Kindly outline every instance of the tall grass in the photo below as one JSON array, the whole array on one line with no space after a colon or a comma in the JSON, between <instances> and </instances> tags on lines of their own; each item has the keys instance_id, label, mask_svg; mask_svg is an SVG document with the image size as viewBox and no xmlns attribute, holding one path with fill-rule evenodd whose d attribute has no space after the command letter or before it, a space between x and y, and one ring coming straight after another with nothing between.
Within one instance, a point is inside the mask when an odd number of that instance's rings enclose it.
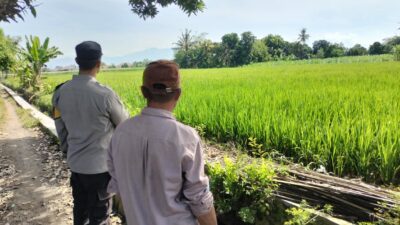
<instances>
[{"instance_id":1,"label":"tall grass","mask_svg":"<svg viewBox=\"0 0 400 225\"><path fill-rule=\"evenodd\" d=\"M182 70L182 81L183 93L182 98L175 112L178 119L190 125L204 125L206 134L210 137L222 141L233 140L243 146L247 146L248 137L255 137L265 151L277 150L299 162L316 165L324 165L329 170L340 176L362 176L369 180L380 182L399 182L400 171L400 63L394 62L365 61L356 63L280 64L265 63L238 68ZM138 113L145 103L140 93L142 71L103 72L97 79L115 89L133 114ZM70 79L70 76L52 75L44 81L52 87L63 80ZM42 96L49 103L50 95Z\"/></svg>"}]
</instances>

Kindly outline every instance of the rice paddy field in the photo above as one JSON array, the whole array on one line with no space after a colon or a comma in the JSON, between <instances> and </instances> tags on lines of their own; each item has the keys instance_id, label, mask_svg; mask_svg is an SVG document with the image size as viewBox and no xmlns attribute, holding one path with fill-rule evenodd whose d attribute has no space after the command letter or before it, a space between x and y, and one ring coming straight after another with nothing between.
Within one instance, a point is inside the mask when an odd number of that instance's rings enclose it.
<instances>
[{"instance_id":1,"label":"rice paddy field","mask_svg":"<svg viewBox=\"0 0 400 225\"><path fill-rule=\"evenodd\" d=\"M182 78L182 97L175 112L176 117L181 121L192 126L200 127L207 137L220 142L233 141L245 149L249 147L249 138L256 138L257 144L262 144L262 150L266 152L277 151L299 162L315 167L322 166L339 176L364 177L367 181L381 183L399 183L400 177L400 63L384 58L363 57L356 60L343 59L334 61L308 61L273 63L263 63L237 68L205 69L193 69L181 70ZM140 92L142 69L131 70L101 72L97 78L100 82L109 86L117 92L133 116L146 104ZM47 75L42 81L46 90L39 100L43 104L50 106L51 90L58 84L71 78L71 73ZM16 78L8 80L9 84L15 84Z\"/></svg>"}]
</instances>

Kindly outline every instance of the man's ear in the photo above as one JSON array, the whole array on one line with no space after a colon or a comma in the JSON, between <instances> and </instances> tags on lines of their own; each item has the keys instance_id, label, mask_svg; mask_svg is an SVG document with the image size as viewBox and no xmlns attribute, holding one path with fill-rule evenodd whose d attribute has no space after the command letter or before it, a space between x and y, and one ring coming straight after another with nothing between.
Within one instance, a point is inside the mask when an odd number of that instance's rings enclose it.
<instances>
[{"instance_id":1,"label":"man's ear","mask_svg":"<svg viewBox=\"0 0 400 225\"><path fill-rule=\"evenodd\" d=\"M152 99L151 98L151 95L149 89L147 87L143 86L141 86L141 91L144 97L148 100Z\"/></svg>"},{"instance_id":2,"label":"man's ear","mask_svg":"<svg viewBox=\"0 0 400 225\"><path fill-rule=\"evenodd\" d=\"M180 88L176 90L175 93L174 99L177 101L178 101L181 95L181 89Z\"/></svg>"},{"instance_id":3,"label":"man's ear","mask_svg":"<svg viewBox=\"0 0 400 225\"><path fill-rule=\"evenodd\" d=\"M96 66L95 67L97 71L97 73L100 71L101 67L101 60L97 60L96 62Z\"/></svg>"}]
</instances>

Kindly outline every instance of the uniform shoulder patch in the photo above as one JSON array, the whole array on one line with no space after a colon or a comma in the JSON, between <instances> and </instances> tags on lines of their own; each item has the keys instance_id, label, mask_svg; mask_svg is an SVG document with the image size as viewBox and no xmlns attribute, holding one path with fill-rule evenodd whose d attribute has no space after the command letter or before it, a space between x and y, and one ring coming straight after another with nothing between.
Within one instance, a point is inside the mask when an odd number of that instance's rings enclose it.
<instances>
[{"instance_id":1,"label":"uniform shoulder patch","mask_svg":"<svg viewBox=\"0 0 400 225\"><path fill-rule=\"evenodd\" d=\"M66 83L69 81L67 81L62 83L61 83L57 85L54 89L55 92L57 90Z\"/></svg>"}]
</instances>

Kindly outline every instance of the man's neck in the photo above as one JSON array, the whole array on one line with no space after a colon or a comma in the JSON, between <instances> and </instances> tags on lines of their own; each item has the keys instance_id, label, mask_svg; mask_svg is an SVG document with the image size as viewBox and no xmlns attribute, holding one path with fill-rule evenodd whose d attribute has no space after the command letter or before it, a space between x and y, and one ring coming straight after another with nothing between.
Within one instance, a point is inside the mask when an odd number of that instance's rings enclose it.
<instances>
[{"instance_id":1,"label":"man's neck","mask_svg":"<svg viewBox=\"0 0 400 225\"><path fill-rule=\"evenodd\" d=\"M162 103L148 102L147 107L158 109L166 110L167 111L173 112L173 111L175 107L175 103Z\"/></svg>"},{"instance_id":2,"label":"man's neck","mask_svg":"<svg viewBox=\"0 0 400 225\"><path fill-rule=\"evenodd\" d=\"M79 75L84 75L91 76L95 78L96 78L97 72L94 70L79 70L79 74L78 72Z\"/></svg>"}]
</instances>

